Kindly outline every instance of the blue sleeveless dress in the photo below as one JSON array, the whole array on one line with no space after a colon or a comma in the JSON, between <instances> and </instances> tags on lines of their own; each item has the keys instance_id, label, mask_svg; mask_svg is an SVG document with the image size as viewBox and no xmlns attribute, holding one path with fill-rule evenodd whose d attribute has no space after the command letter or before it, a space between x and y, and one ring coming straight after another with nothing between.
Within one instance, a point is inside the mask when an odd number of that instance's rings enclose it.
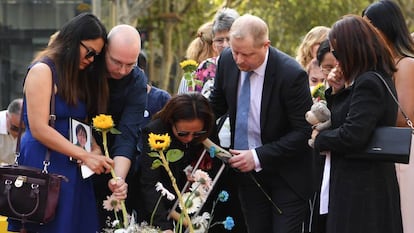
<instances>
[{"instance_id":1,"label":"blue sleeveless dress","mask_svg":"<svg viewBox=\"0 0 414 233\"><path fill-rule=\"evenodd\" d=\"M68 182L62 181L59 200L55 218L50 222L44 225L39 225L26 223L25 225L28 232L55 233L94 233L99 232L96 202L91 178L83 179L81 175L79 166L69 160L69 157L51 150L50 159L50 165L48 168L49 173L55 173L66 176L69 180ZM19 158L19 164L39 168L43 168L43 162L47 148L43 145L32 136L28 121L26 104L24 99L23 109L24 113L24 122L26 126L26 131L21 140L21 154ZM55 129L66 138L69 138L69 118L85 119L87 114L85 103L79 102L77 106L70 106L59 96L55 94L55 111L56 117ZM9 231L19 231L21 222L9 219ZM55 67L53 62L48 59L42 61L50 66L56 83Z\"/></svg>"}]
</instances>

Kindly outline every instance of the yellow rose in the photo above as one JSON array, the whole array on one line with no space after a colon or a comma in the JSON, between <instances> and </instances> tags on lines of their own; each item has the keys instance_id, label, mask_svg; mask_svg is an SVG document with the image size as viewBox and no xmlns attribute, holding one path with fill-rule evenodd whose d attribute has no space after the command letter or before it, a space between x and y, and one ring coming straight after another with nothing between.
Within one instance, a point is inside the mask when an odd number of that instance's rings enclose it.
<instances>
[{"instance_id":1,"label":"yellow rose","mask_svg":"<svg viewBox=\"0 0 414 233\"><path fill-rule=\"evenodd\" d=\"M159 151L164 151L170 146L171 140L171 139L167 132L165 135L149 133L151 134L149 134L148 142L152 150Z\"/></svg>"},{"instance_id":2,"label":"yellow rose","mask_svg":"<svg viewBox=\"0 0 414 233\"><path fill-rule=\"evenodd\" d=\"M114 123L112 117L113 116L102 114L101 114L93 118L93 127L97 129L103 130L107 130L112 128L114 127Z\"/></svg>"}]
</instances>

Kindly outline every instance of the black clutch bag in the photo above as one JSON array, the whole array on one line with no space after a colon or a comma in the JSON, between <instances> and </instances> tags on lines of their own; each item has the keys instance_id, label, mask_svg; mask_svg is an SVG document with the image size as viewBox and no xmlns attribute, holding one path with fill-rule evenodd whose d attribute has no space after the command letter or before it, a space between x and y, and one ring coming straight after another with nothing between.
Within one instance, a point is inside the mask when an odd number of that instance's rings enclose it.
<instances>
[{"instance_id":1,"label":"black clutch bag","mask_svg":"<svg viewBox=\"0 0 414 233\"><path fill-rule=\"evenodd\" d=\"M380 127L376 128L370 140L363 150L358 152L352 153L346 155L347 158L357 159L374 160L388 162L409 164L409 161L412 143L412 135L414 131L414 128L412 123L405 112L402 109L397 99L386 82L381 76L381 75L375 72L376 76L384 83L388 91L391 95L405 118L409 128L399 127Z\"/></svg>"},{"instance_id":2,"label":"black clutch bag","mask_svg":"<svg viewBox=\"0 0 414 233\"><path fill-rule=\"evenodd\" d=\"M347 154L347 158L359 159L374 160L382 161L386 162L401 163L408 164L410 154L412 138L412 129L408 128L398 127L378 127L374 132L369 142L363 150L355 153Z\"/></svg>"}]
</instances>

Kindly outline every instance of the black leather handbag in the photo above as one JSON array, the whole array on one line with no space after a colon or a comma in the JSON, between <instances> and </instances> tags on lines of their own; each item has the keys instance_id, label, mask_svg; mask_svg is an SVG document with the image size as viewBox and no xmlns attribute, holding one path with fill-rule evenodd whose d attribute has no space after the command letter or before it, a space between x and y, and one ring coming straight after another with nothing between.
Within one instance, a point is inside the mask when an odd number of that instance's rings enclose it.
<instances>
[{"instance_id":1,"label":"black leather handbag","mask_svg":"<svg viewBox=\"0 0 414 233\"><path fill-rule=\"evenodd\" d=\"M391 95L405 118L409 128L403 127L380 127L376 128L370 140L363 150L361 151L345 155L348 158L359 159L374 160L388 162L409 164L410 154L412 143L414 128L412 123L405 112L402 109L397 99L386 82L381 75L375 72L376 76L384 83L388 91Z\"/></svg>"},{"instance_id":2,"label":"black leather handbag","mask_svg":"<svg viewBox=\"0 0 414 233\"><path fill-rule=\"evenodd\" d=\"M9 218L22 221L22 230L25 222L31 222L41 224L47 223L53 219L58 202L61 182L63 180L67 180L67 178L61 175L48 173L47 167L50 165L50 152L48 148L43 163L43 169L23 166L19 165L17 161L20 154L20 141L22 130L23 110L21 116L19 131L16 148L16 156L15 163L11 165L0 166L0 214ZM51 106L50 107L51 111L49 125L54 127L55 115L55 97L52 84Z\"/></svg>"}]
</instances>

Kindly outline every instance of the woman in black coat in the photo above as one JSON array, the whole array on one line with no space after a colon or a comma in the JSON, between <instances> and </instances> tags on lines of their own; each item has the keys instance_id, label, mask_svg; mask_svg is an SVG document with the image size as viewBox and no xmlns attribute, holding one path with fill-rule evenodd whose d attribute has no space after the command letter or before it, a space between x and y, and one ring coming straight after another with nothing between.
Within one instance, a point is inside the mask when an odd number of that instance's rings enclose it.
<instances>
[{"instance_id":1,"label":"woman in black coat","mask_svg":"<svg viewBox=\"0 0 414 233\"><path fill-rule=\"evenodd\" d=\"M321 207L327 207L327 212L326 233L402 233L402 228L398 185L395 172L394 164L378 161L371 161L355 158L351 159L346 156L361 149L369 140L376 127L381 126L394 126L396 121L397 107L386 87L374 72L378 73L384 78L395 94L395 89L391 78L396 69L389 50L382 38L370 24L358 16L348 15L336 22L329 34L331 50L338 62L333 74L328 77L328 81L331 87L326 91L328 106L331 111L332 123L331 129L319 132L314 130L312 136L315 140L315 149L322 151L329 151L330 169L325 169L324 183L329 184L329 188L324 187L325 193L330 195L321 202Z\"/></svg>"}]
</instances>

